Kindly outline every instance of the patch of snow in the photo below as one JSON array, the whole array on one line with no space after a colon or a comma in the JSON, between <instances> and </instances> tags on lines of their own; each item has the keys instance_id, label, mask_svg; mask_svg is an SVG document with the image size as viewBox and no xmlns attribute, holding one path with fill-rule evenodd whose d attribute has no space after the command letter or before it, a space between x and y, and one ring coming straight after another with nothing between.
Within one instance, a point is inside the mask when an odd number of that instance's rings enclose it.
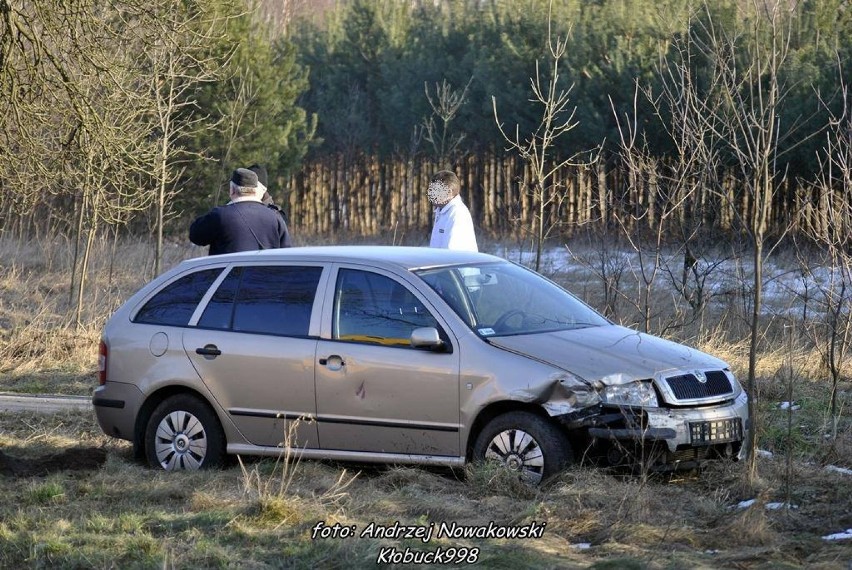
<instances>
[{"instance_id":1,"label":"patch of snow","mask_svg":"<svg viewBox=\"0 0 852 570\"><path fill-rule=\"evenodd\" d=\"M832 465L825 466L825 470L840 473L846 475L852 475L852 469L845 468Z\"/></svg>"},{"instance_id":2,"label":"patch of snow","mask_svg":"<svg viewBox=\"0 0 852 570\"><path fill-rule=\"evenodd\" d=\"M768 510L791 509L796 509L800 508L796 505L791 505L787 503L774 502L768 503L764 507Z\"/></svg>"},{"instance_id":3,"label":"patch of snow","mask_svg":"<svg viewBox=\"0 0 852 570\"><path fill-rule=\"evenodd\" d=\"M787 503L777 502L765 503L765 508L768 510L776 510L784 508L795 509L800 508L796 505L791 505ZM736 505L729 507L731 509L744 509L748 508L752 506L756 503L756 499L751 499L742 501Z\"/></svg>"},{"instance_id":4,"label":"patch of snow","mask_svg":"<svg viewBox=\"0 0 852 570\"><path fill-rule=\"evenodd\" d=\"M570 273L575 281L571 287L582 287L578 280L594 283L600 280L600 271L606 271L622 275L621 286L629 291L631 286L640 286L644 273L651 275L658 269L662 269L653 286L659 291L667 290L679 295L676 288L681 286L664 277L678 275L683 269L683 254L681 250L661 251L659 259L645 251L645 255L631 249L599 248L592 244L569 243L563 245L544 248L541 253L540 272L547 274ZM805 313L816 314L826 311L824 297L843 279L848 279L843 268L833 267L793 268L768 260L763 267L764 275L762 313L767 315L800 316ZM751 277L754 271L751 259L738 257L697 259L696 266L700 275L713 275L702 284L703 292L711 303L730 294L750 296L752 292ZM535 252L531 246L508 242L495 244L490 250L494 254L530 267L534 266ZM655 259L661 265L655 268Z\"/></svg>"},{"instance_id":5,"label":"patch of snow","mask_svg":"<svg viewBox=\"0 0 852 570\"><path fill-rule=\"evenodd\" d=\"M591 548L592 547L591 543L574 543L576 544L571 544L570 547L579 550L586 550Z\"/></svg>"},{"instance_id":6,"label":"patch of snow","mask_svg":"<svg viewBox=\"0 0 852 570\"><path fill-rule=\"evenodd\" d=\"M837 540L841 540L852 539L852 529L847 529L845 531L821 537L824 540L830 541Z\"/></svg>"}]
</instances>

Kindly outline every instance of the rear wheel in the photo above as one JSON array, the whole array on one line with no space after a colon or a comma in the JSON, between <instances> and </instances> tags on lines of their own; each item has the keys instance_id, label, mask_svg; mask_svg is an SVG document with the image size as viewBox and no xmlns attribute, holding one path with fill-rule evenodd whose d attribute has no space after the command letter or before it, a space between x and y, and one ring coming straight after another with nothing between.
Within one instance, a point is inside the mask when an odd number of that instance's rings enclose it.
<instances>
[{"instance_id":1,"label":"rear wheel","mask_svg":"<svg viewBox=\"0 0 852 570\"><path fill-rule=\"evenodd\" d=\"M515 411L498 416L489 422L478 436L473 451L473 460L491 460L500 462L504 467L518 474L521 480L532 485L538 485L542 480L559 472L572 461L573 455L567 437L554 424L539 416L526 411Z\"/></svg>"},{"instance_id":2,"label":"rear wheel","mask_svg":"<svg viewBox=\"0 0 852 570\"><path fill-rule=\"evenodd\" d=\"M197 398L187 394L179 394L166 399L156 407L148 421L145 434L145 450L148 463L153 467L159 467L166 470L192 470L222 466L225 456L225 439L223 431L216 415L208 405Z\"/></svg>"}]
</instances>

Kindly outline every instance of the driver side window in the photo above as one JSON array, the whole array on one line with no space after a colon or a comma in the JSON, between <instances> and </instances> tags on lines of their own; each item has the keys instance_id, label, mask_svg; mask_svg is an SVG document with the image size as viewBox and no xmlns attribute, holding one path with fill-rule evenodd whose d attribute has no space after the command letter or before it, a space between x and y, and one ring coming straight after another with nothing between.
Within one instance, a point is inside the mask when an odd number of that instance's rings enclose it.
<instances>
[{"instance_id":1,"label":"driver side window","mask_svg":"<svg viewBox=\"0 0 852 570\"><path fill-rule=\"evenodd\" d=\"M333 339L344 341L370 343L391 346L406 347L410 346L410 335L415 328L430 327L439 328L437 321L414 294L404 285L390 278L374 273L349 269L341 269L338 274L335 294Z\"/></svg>"}]
</instances>

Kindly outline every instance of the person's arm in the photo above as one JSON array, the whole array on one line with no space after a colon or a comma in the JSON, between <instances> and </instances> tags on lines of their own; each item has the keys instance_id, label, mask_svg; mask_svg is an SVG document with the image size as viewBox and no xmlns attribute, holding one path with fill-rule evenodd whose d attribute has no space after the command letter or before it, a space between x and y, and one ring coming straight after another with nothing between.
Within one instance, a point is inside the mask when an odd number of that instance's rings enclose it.
<instances>
[{"instance_id":1,"label":"person's arm","mask_svg":"<svg viewBox=\"0 0 852 570\"><path fill-rule=\"evenodd\" d=\"M279 218L282 229L279 233L280 237L280 248L287 248L291 247L291 240L287 225L282 216L278 216Z\"/></svg>"},{"instance_id":2,"label":"person's arm","mask_svg":"<svg viewBox=\"0 0 852 570\"><path fill-rule=\"evenodd\" d=\"M439 248L443 247L441 242L440 223L439 214L436 209L433 214L434 218L432 223L432 227L430 235L429 247L435 248Z\"/></svg>"},{"instance_id":3,"label":"person's arm","mask_svg":"<svg viewBox=\"0 0 852 570\"><path fill-rule=\"evenodd\" d=\"M478 251L472 219L469 212L456 209L452 213L446 230L448 234L447 241L447 248L457 250Z\"/></svg>"},{"instance_id":4,"label":"person's arm","mask_svg":"<svg viewBox=\"0 0 852 570\"><path fill-rule=\"evenodd\" d=\"M189 231L189 238L192 243L201 246L209 246L213 241L216 234L216 217L213 210L195 219L190 226Z\"/></svg>"}]
</instances>

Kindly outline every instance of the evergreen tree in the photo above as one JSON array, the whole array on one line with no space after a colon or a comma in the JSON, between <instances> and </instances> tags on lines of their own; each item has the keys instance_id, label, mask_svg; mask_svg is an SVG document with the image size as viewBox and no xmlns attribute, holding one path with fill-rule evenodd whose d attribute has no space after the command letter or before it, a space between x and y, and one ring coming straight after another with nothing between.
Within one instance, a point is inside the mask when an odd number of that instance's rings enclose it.
<instances>
[{"instance_id":1,"label":"evergreen tree","mask_svg":"<svg viewBox=\"0 0 852 570\"><path fill-rule=\"evenodd\" d=\"M207 208L227 202L227 180L232 169L260 163L268 169L273 194L276 190L274 181L296 169L301 163L314 136L315 120L298 102L308 85L308 71L297 62L297 53L291 41L286 36L273 39L265 28L268 24L251 13L241 11L224 1L224 9L233 9L218 42L210 45L210 52L227 62L222 80L200 86L195 95L197 103L194 113L206 117L208 127L197 131L182 142L206 158L187 166L177 206L185 211L180 224Z\"/></svg>"}]
</instances>

